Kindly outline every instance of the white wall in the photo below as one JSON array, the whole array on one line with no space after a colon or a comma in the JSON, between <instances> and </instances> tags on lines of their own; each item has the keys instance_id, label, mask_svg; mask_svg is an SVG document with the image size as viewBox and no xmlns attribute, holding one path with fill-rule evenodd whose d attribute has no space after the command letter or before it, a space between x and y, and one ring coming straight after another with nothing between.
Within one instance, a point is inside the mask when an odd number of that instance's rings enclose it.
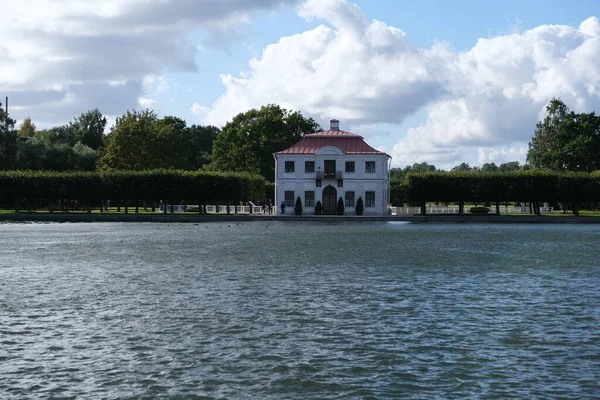
<instances>
[{"instance_id":1,"label":"white wall","mask_svg":"<svg viewBox=\"0 0 600 400\"><path fill-rule=\"evenodd\" d=\"M314 214L314 207L307 208L304 204L305 200L305 191L315 191L315 203L322 200L322 191L326 186L331 185L337 189L337 197L344 197L345 191L355 191L355 203L360 196L365 203L365 191L375 191L375 207L364 208L363 215L384 215L388 213L389 177L389 155L345 155L333 154L301 155L285 154L276 156L276 174L275 203L278 207L284 199L284 191L294 191L294 201L299 195L303 203L303 214ZM316 187L316 170L324 171L324 160L336 160L336 170L343 172L343 187L338 187L338 179L322 179L322 187ZM376 173L365 173L365 161L376 161ZM315 161L315 173L305 173L305 161ZM355 173L345 173L345 161L355 161ZM295 161L294 173L285 173L285 161ZM354 208L347 207L345 213L351 215L355 213ZM293 214L293 207L287 207L286 214Z\"/></svg>"}]
</instances>

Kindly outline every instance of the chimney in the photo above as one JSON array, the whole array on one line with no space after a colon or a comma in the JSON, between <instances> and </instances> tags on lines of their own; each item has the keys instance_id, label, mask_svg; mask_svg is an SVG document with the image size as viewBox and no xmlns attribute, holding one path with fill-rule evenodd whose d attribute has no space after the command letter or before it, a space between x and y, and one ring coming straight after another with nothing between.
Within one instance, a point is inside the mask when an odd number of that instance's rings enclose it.
<instances>
[{"instance_id":1,"label":"chimney","mask_svg":"<svg viewBox=\"0 0 600 400\"><path fill-rule=\"evenodd\" d=\"M335 119L331 119L333 120L330 120L330 130L340 131L339 130L339 120Z\"/></svg>"}]
</instances>

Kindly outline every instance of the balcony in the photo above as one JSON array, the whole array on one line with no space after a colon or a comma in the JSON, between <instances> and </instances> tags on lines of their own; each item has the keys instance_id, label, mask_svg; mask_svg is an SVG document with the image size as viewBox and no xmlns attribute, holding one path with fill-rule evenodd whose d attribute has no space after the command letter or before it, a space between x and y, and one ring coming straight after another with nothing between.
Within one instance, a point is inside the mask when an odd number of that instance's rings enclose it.
<instances>
[{"instance_id":1,"label":"balcony","mask_svg":"<svg viewBox=\"0 0 600 400\"><path fill-rule=\"evenodd\" d=\"M343 171L327 171L323 172L318 170L317 175L317 179L343 179Z\"/></svg>"}]
</instances>

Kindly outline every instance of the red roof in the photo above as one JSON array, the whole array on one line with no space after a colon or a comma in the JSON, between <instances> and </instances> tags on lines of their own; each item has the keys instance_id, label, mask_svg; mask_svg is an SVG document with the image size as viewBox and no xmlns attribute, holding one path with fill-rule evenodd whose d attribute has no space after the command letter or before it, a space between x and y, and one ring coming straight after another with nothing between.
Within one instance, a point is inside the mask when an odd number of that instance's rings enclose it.
<instances>
[{"instance_id":1,"label":"red roof","mask_svg":"<svg viewBox=\"0 0 600 400\"><path fill-rule=\"evenodd\" d=\"M334 146L338 148L345 154L386 154L369 146L364 140L362 136L344 131L338 130L325 130L327 131L318 132L310 134L306 134L301 141L286 149L274 154L315 154L320 148L328 146Z\"/></svg>"}]
</instances>

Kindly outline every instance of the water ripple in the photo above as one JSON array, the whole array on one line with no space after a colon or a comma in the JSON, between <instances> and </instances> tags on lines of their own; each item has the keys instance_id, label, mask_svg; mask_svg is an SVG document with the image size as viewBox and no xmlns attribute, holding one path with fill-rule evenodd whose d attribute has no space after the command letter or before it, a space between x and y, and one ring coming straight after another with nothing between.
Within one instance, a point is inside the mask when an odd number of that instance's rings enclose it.
<instances>
[{"instance_id":1,"label":"water ripple","mask_svg":"<svg viewBox=\"0 0 600 400\"><path fill-rule=\"evenodd\" d=\"M0 224L0 398L188 398L192 399L259 398L379 399L384 398L446 399L481 398L600 398L600 295L599 288L600 233L593 226L479 226L389 224L383 223L293 225L274 222L268 223L169 225L133 224Z\"/></svg>"}]
</instances>

